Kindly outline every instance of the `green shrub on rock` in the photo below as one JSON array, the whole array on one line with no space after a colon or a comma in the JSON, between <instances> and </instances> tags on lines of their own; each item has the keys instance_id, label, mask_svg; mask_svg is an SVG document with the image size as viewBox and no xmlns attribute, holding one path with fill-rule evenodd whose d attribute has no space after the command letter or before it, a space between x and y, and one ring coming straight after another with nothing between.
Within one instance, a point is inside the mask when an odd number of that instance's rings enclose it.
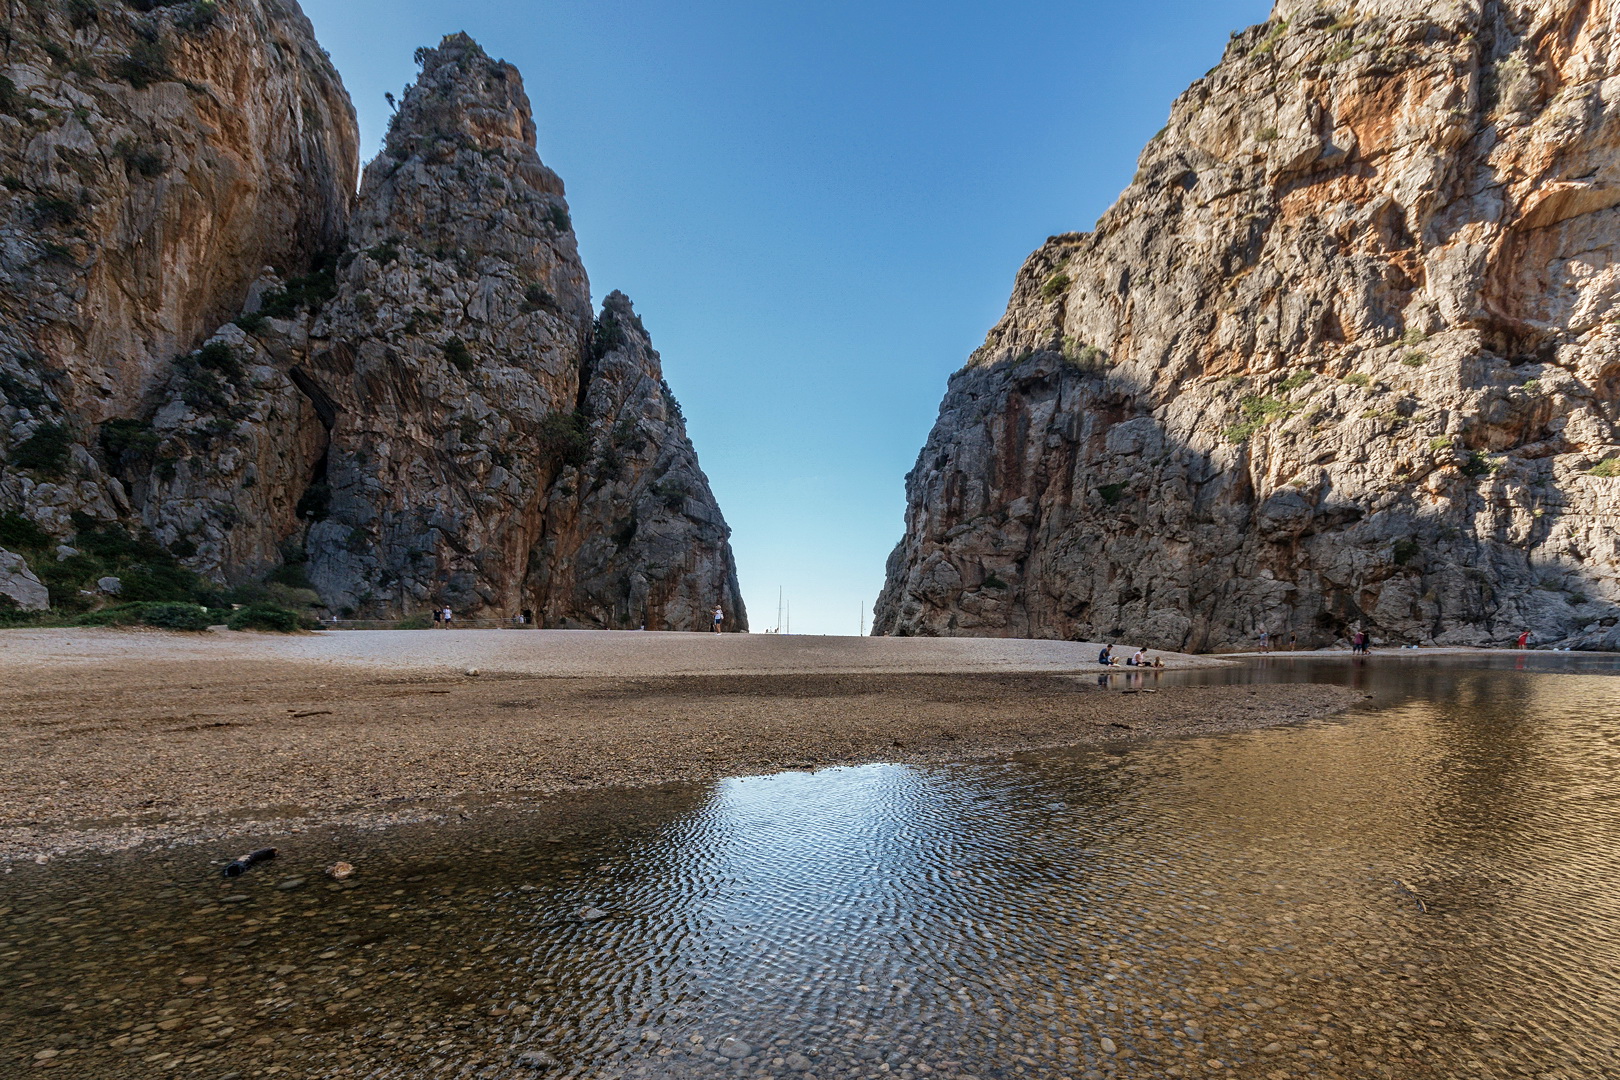
<instances>
[{"instance_id":1,"label":"green shrub on rock","mask_svg":"<svg viewBox=\"0 0 1620 1080\"><path fill-rule=\"evenodd\" d=\"M233 613L227 620L226 626L233 631L257 630L281 633L291 633L303 629L315 629L320 625L313 619L294 611L269 603L256 603L243 608Z\"/></svg>"},{"instance_id":2,"label":"green shrub on rock","mask_svg":"<svg viewBox=\"0 0 1620 1080\"><path fill-rule=\"evenodd\" d=\"M168 602L143 602L118 605L82 615L75 620L77 626L130 626L143 625L163 629L183 631L205 631L213 624L214 620L207 609L195 604Z\"/></svg>"},{"instance_id":3,"label":"green shrub on rock","mask_svg":"<svg viewBox=\"0 0 1620 1080\"><path fill-rule=\"evenodd\" d=\"M13 448L11 464L18 468L28 470L49 478L60 478L66 473L71 459L72 436L66 426L58 423L47 423L36 428L29 437Z\"/></svg>"}]
</instances>

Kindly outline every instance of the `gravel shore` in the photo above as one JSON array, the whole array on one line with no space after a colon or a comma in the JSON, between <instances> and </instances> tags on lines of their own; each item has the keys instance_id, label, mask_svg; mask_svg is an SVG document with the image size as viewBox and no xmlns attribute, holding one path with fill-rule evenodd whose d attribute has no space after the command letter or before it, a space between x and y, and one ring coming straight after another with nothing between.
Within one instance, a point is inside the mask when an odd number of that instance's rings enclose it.
<instances>
[{"instance_id":1,"label":"gravel shore","mask_svg":"<svg viewBox=\"0 0 1620 1080\"><path fill-rule=\"evenodd\" d=\"M0 860L214 837L281 827L419 820L471 803L515 803L544 794L876 761L922 762L1072 744L1239 730L1309 719L1342 709L1360 694L1327 686L1165 687L1161 692L1128 694L1096 685L1093 644L956 639L862 639L474 631L348 632L292 637L65 630L0 633L0 748L8 778L0 792ZM1201 661L1166 655L1175 667Z\"/></svg>"}]
</instances>

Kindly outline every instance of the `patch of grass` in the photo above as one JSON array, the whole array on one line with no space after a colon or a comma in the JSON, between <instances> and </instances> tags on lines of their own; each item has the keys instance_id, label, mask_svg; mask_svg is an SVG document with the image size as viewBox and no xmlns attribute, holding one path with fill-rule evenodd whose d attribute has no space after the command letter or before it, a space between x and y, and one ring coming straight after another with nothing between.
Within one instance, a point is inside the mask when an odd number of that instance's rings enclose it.
<instances>
[{"instance_id":1,"label":"patch of grass","mask_svg":"<svg viewBox=\"0 0 1620 1080\"><path fill-rule=\"evenodd\" d=\"M1442 435L1430 439L1428 443L1428 447L1431 452L1437 452L1451 448L1454 444L1455 440L1450 436Z\"/></svg>"},{"instance_id":2,"label":"patch of grass","mask_svg":"<svg viewBox=\"0 0 1620 1080\"><path fill-rule=\"evenodd\" d=\"M1309 382L1316 377L1316 372L1306 369L1302 369L1286 377L1279 386L1279 392L1287 393L1299 388Z\"/></svg>"},{"instance_id":3,"label":"patch of grass","mask_svg":"<svg viewBox=\"0 0 1620 1080\"><path fill-rule=\"evenodd\" d=\"M1420 545L1415 539L1407 538L1396 542L1393 548L1393 559L1396 564L1404 566L1410 564L1417 556L1421 550Z\"/></svg>"},{"instance_id":4,"label":"patch of grass","mask_svg":"<svg viewBox=\"0 0 1620 1080\"><path fill-rule=\"evenodd\" d=\"M1519 385L1518 389L1531 393L1538 392L1540 388L1540 381L1536 378L1531 378Z\"/></svg>"},{"instance_id":5,"label":"patch of grass","mask_svg":"<svg viewBox=\"0 0 1620 1080\"><path fill-rule=\"evenodd\" d=\"M228 617L226 624L229 629L235 631L255 630L280 633L292 633L302 629L315 629L319 627L319 623L307 616L280 606L268 603L255 603L237 610Z\"/></svg>"},{"instance_id":6,"label":"patch of grass","mask_svg":"<svg viewBox=\"0 0 1620 1080\"><path fill-rule=\"evenodd\" d=\"M1608 458L1598 463L1591 468L1587 470L1587 475L1603 478L1620 478L1620 458Z\"/></svg>"},{"instance_id":7,"label":"patch of grass","mask_svg":"<svg viewBox=\"0 0 1620 1080\"><path fill-rule=\"evenodd\" d=\"M1402 358L1401 363L1409 367L1415 368L1423 366L1427 362L1428 358L1424 352L1420 351L1412 351L1405 354Z\"/></svg>"},{"instance_id":8,"label":"patch of grass","mask_svg":"<svg viewBox=\"0 0 1620 1080\"><path fill-rule=\"evenodd\" d=\"M1240 405L1243 421L1226 430L1227 440L1234 443L1245 442L1264 426L1293 412L1294 407L1273 396L1251 395L1244 398Z\"/></svg>"},{"instance_id":9,"label":"patch of grass","mask_svg":"<svg viewBox=\"0 0 1620 1080\"><path fill-rule=\"evenodd\" d=\"M1400 340L1401 345L1413 346L1424 343L1428 339L1428 335L1420 329L1413 328L1405 331Z\"/></svg>"},{"instance_id":10,"label":"patch of grass","mask_svg":"<svg viewBox=\"0 0 1620 1080\"><path fill-rule=\"evenodd\" d=\"M1252 55L1261 56L1270 54L1275 48L1278 43L1286 33L1289 25L1287 21L1279 21L1254 49Z\"/></svg>"},{"instance_id":11,"label":"patch of grass","mask_svg":"<svg viewBox=\"0 0 1620 1080\"><path fill-rule=\"evenodd\" d=\"M546 219L557 232L562 233L571 230L571 216L567 208L563 205L554 203L549 208L546 215Z\"/></svg>"},{"instance_id":12,"label":"patch of grass","mask_svg":"<svg viewBox=\"0 0 1620 1080\"><path fill-rule=\"evenodd\" d=\"M1362 388L1370 388L1372 384L1372 380L1370 376L1366 374L1357 372L1352 372L1342 377L1340 382Z\"/></svg>"},{"instance_id":13,"label":"patch of grass","mask_svg":"<svg viewBox=\"0 0 1620 1080\"><path fill-rule=\"evenodd\" d=\"M261 310L243 314L234 320L234 324L246 332L251 334L260 331L265 325L268 320Z\"/></svg>"},{"instance_id":14,"label":"patch of grass","mask_svg":"<svg viewBox=\"0 0 1620 1080\"><path fill-rule=\"evenodd\" d=\"M1108 358L1104 350L1095 345L1085 344L1072 337L1064 337L1062 345L1062 355L1067 362L1076 367L1088 370L1106 367Z\"/></svg>"},{"instance_id":15,"label":"patch of grass","mask_svg":"<svg viewBox=\"0 0 1620 1080\"><path fill-rule=\"evenodd\" d=\"M464 374L469 374L474 371L477 365L474 357L464 341L458 337L452 337L441 346L443 355L449 363Z\"/></svg>"},{"instance_id":16,"label":"patch of grass","mask_svg":"<svg viewBox=\"0 0 1620 1080\"><path fill-rule=\"evenodd\" d=\"M1477 451L1473 451L1459 468L1462 474L1471 478L1477 478L1493 474L1501 469L1503 463L1499 460L1490 458Z\"/></svg>"},{"instance_id":17,"label":"patch of grass","mask_svg":"<svg viewBox=\"0 0 1620 1080\"><path fill-rule=\"evenodd\" d=\"M1121 499L1128 486L1126 482L1121 482L1098 486L1099 495L1108 506L1116 505Z\"/></svg>"},{"instance_id":18,"label":"patch of grass","mask_svg":"<svg viewBox=\"0 0 1620 1080\"><path fill-rule=\"evenodd\" d=\"M1257 133L1257 139L1264 143L1276 141L1280 136L1278 129L1273 126L1267 126Z\"/></svg>"},{"instance_id":19,"label":"patch of grass","mask_svg":"<svg viewBox=\"0 0 1620 1080\"><path fill-rule=\"evenodd\" d=\"M1357 43L1348 40L1336 43L1328 48L1323 55L1323 62L1327 64L1339 64L1351 58L1357 52Z\"/></svg>"},{"instance_id":20,"label":"patch of grass","mask_svg":"<svg viewBox=\"0 0 1620 1080\"><path fill-rule=\"evenodd\" d=\"M985 577L982 584L982 588L990 589L1003 590L1008 588L1008 584L993 572L989 572Z\"/></svg>"},{"instance_id":21,"label":"patch of grass","mask_svg":"<svg viewBox=\"0 0 1620 1080\"><path fill-rule=\"evenodd\" d=\"M79 626L130 626L143 625L163 629L194 632L208 630L215 620L207 609L197 604L173 602L139 602L122 604L78 616L74 621Z\"/></svg>"},{"instance_id":22,"label":"patch of grass","mask_svg":"<svg viewBox=\"0 0 1620 1080\"><path fill-rule=\"evenodd\" d=\"M1042 284L1040 288L1040 294L1043 299L1049 301L1055 298L1068 288L1071 282L1069 275L1064 271L1060 270L1049 276Z\"/></svg>"},{"instance_id":23,"label":"patch of grass","mask_svg":"<svg viewBox=\"0 0 1620 1080\"><path fill-rule=\"evenodd\" d=\"M36 473L41 476L54 479L64 477L71 460L72 437L67 427L59 423L47 423L36 428L28 438L14 447L10 456L10 464L15 467Z\"/></svg>"}]
</instances>

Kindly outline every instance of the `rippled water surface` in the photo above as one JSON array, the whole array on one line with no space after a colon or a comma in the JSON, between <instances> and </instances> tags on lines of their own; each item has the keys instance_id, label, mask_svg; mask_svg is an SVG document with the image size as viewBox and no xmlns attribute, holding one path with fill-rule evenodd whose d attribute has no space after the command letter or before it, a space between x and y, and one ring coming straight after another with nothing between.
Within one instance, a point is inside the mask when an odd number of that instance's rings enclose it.
<instances>
[{"instance_id":1,"label":"rippled water surface","mask_svg":"<svg viewBox=\"0 0 1620 1080\"><path fill-rule=\"evenodd\" d=\"M1371 696L1346 716L1302 727L939 767L873 766L562 800L531 814L479 815L444 826L263 838L283 849L278 861L225 884L212 860L240 853L188 847L20 868L0 879L0 1076L54 1068L83 1077L1056 1077L1620 1077L1620 683L1614 658L1545 656L1497 663L1384 656L1367 663L1276 660L1190 679L1350 681ZM329 883L319 869L340 856L359 867L349 883Z\"/></svg>"}]
</instances>

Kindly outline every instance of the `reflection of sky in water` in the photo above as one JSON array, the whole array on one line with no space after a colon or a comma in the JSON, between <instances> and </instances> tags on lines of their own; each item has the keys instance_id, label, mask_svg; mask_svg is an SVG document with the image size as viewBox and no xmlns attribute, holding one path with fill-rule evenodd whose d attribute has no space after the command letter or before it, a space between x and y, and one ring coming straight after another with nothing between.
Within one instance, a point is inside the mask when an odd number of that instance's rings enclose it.
<instances>
[{"instance_id":1,"label":"reflection of sky in water","mask_svg":"<svg viewBox=\"0 0 1620 1080\"><path fill-rule=\"evenodd\" d=\"M1343 720L1276 730L938 767L867 766L723 782L660 793L608 793L530 817L289 842L286 868L228 886L243 902L198 907L221 893L189 851L170 856L169 868L126 857L12 876L0 959L0 1063L59 1045L120 1076L215 1076L238 1038L270 1037L291 1075L516 1077L515 1055L544 1047L563 1076L1076 1077L1107 1066L1119 1076L1590 1077L1620 1074L1620 928L1614 893L1620 878L1620 684L1611 658L1537 658L1576 675L1377 656L1370 665L1277 659L1244 671L1166 675L1168 681L1328 679L1359 684L1372 696ZM356 889L275 890L277 876L343 853L366 869ZM181 1025L114 1049L124 1016L183 1018ZM16 1022L37 1001L89 1003ZM113 869L124 888L111 897L92 883ZM200 989L178 983L181 970L210 975ZM178 899L155 900L169 875Z\"/></svg>"}]
</instances>

